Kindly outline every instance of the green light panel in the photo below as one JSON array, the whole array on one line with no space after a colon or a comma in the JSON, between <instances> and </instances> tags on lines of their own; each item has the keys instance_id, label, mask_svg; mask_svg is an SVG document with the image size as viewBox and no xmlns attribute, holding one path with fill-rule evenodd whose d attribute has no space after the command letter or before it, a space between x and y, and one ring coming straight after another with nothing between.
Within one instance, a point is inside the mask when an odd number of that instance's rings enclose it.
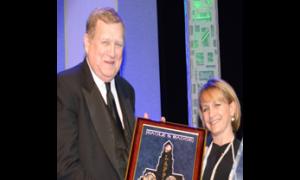
<instances>
[{"instance_id":1,"label":"green light panel","mask_svg":"<svg viewBox=\"0 0 300 180\"><path fill-rule=\"evenodd\" d=\"M186 42L190 46L187 49L187 72L189 72L188 79L188 83L189 121L189 125L194 127L198 127L198 91L207 80L212 77L220 77L219 49L218 21L217 12L217 0L185 0L185 13L186 15L185 20L186 33Z\"/></svg>"}]
</instances>

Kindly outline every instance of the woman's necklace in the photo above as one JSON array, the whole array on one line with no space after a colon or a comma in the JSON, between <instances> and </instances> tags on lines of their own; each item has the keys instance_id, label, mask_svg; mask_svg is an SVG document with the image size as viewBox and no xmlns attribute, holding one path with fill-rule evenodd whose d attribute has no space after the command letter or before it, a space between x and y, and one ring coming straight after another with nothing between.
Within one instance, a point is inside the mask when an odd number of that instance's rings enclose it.
<instances>
[{"instance_id":1,"label":"woman's necklace","mask_svg":"<svg viewBox=\"0 0 300 180\"><path fill-rule=\"evenodd\" d=\"M233 144L234 136L233 139L231 141L227 146L225 150L222 154L220 158L218 160L213 169L210 180L213 180L215 176L216 170L218 167L220 163L229 150L231 146L232 150L232 154L233 162L235 161L235 156ZM203 165L204 169L203 167L202 177L204 172L204 171L208 157L210 153L212 148L213 143L213 141L210 145L204 160Z\"/></svg>"}]
</instances>

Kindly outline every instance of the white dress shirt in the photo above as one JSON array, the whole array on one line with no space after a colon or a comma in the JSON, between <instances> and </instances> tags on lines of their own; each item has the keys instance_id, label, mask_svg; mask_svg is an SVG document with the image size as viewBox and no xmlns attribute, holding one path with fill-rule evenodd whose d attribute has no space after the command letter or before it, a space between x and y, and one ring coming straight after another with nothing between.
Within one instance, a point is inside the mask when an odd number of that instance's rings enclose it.
<instances>
[{"instance_id":1,"label":"white dress shirt","mask_svg":"<svg viewBox=\"0 0 300 180\"><path fill-rule=\"evenodd\" d=\"M107 101L106 96L107 92L105 84L105 82L100 79L93 71L88 62L87 60L87 63L92 74L92 76L105 102L107 105ZM124 129L123 118L121 109L120 104L117 93L115 84L115 80L113 79L112 79L111 84L111 90L114 97L117 108L118 114L120 118L123 129Z\"/></svg>"}]
</instances>

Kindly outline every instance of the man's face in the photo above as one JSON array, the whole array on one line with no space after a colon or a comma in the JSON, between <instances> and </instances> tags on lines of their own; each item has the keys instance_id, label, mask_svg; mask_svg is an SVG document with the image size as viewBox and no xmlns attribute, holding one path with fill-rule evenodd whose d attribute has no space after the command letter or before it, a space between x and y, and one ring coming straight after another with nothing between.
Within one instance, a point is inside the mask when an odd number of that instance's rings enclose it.
<instances>
[{"instance_id":1,"label":"man's face","mask_svg":"<svg viewBox=\"0 0 300 180\"><path fill-rule=\"evenodd\" d=\"M95 30L94 36L92 37L85 33L84 39L84 43L85 49L88 59L89 64L96 75L102 80L106 82L112 80L118 72L120 68L122 61L123 45L124 47L123 31L122 24L120 23L107 24L99 19L98 21Z\"/></svg>"}]
</instances>

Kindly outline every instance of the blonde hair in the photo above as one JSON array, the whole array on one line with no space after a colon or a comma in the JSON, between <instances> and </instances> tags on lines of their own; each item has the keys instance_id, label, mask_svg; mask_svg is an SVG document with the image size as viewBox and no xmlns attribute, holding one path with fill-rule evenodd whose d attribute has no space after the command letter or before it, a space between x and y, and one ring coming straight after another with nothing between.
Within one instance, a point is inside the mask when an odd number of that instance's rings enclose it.
<instances>
[{"instance_id":1,"label":"blonde hair","mask_svg":"<svg viewBox=\"0 0 300 180\"><path fill-rule=\"evenodd\" d=\"M113 8L97 8L93 10L89 16L89 17L86 24L86 33L92 38L94 37L97 21L100 20L108 24L119 23L121 23L123 30L123 38L124 40L125 28L124 24L121 18Z\"/></svg>"},{"instance_id":2,"label":"blonde hair","mask_svg":"<svg viewBox=\"0 0 300 180\"><path fill-rule=\"evenodd\" d=\"M211 92L216 90L222 93L223 96L226 102L230 103L235 102L236 106L236 110L234 114L234 121L232 121L232 127L234 132L236 132L240 126L241 114L241 108L239 100L233 88L225 81L221 79L217 78L211 78L213 79L209 79L202 87L199 92L199 100L200 116L203 120L201 110L202 112L201 102L201 98L203 94L207 92Z\"/></svg>"}]
</instances>

